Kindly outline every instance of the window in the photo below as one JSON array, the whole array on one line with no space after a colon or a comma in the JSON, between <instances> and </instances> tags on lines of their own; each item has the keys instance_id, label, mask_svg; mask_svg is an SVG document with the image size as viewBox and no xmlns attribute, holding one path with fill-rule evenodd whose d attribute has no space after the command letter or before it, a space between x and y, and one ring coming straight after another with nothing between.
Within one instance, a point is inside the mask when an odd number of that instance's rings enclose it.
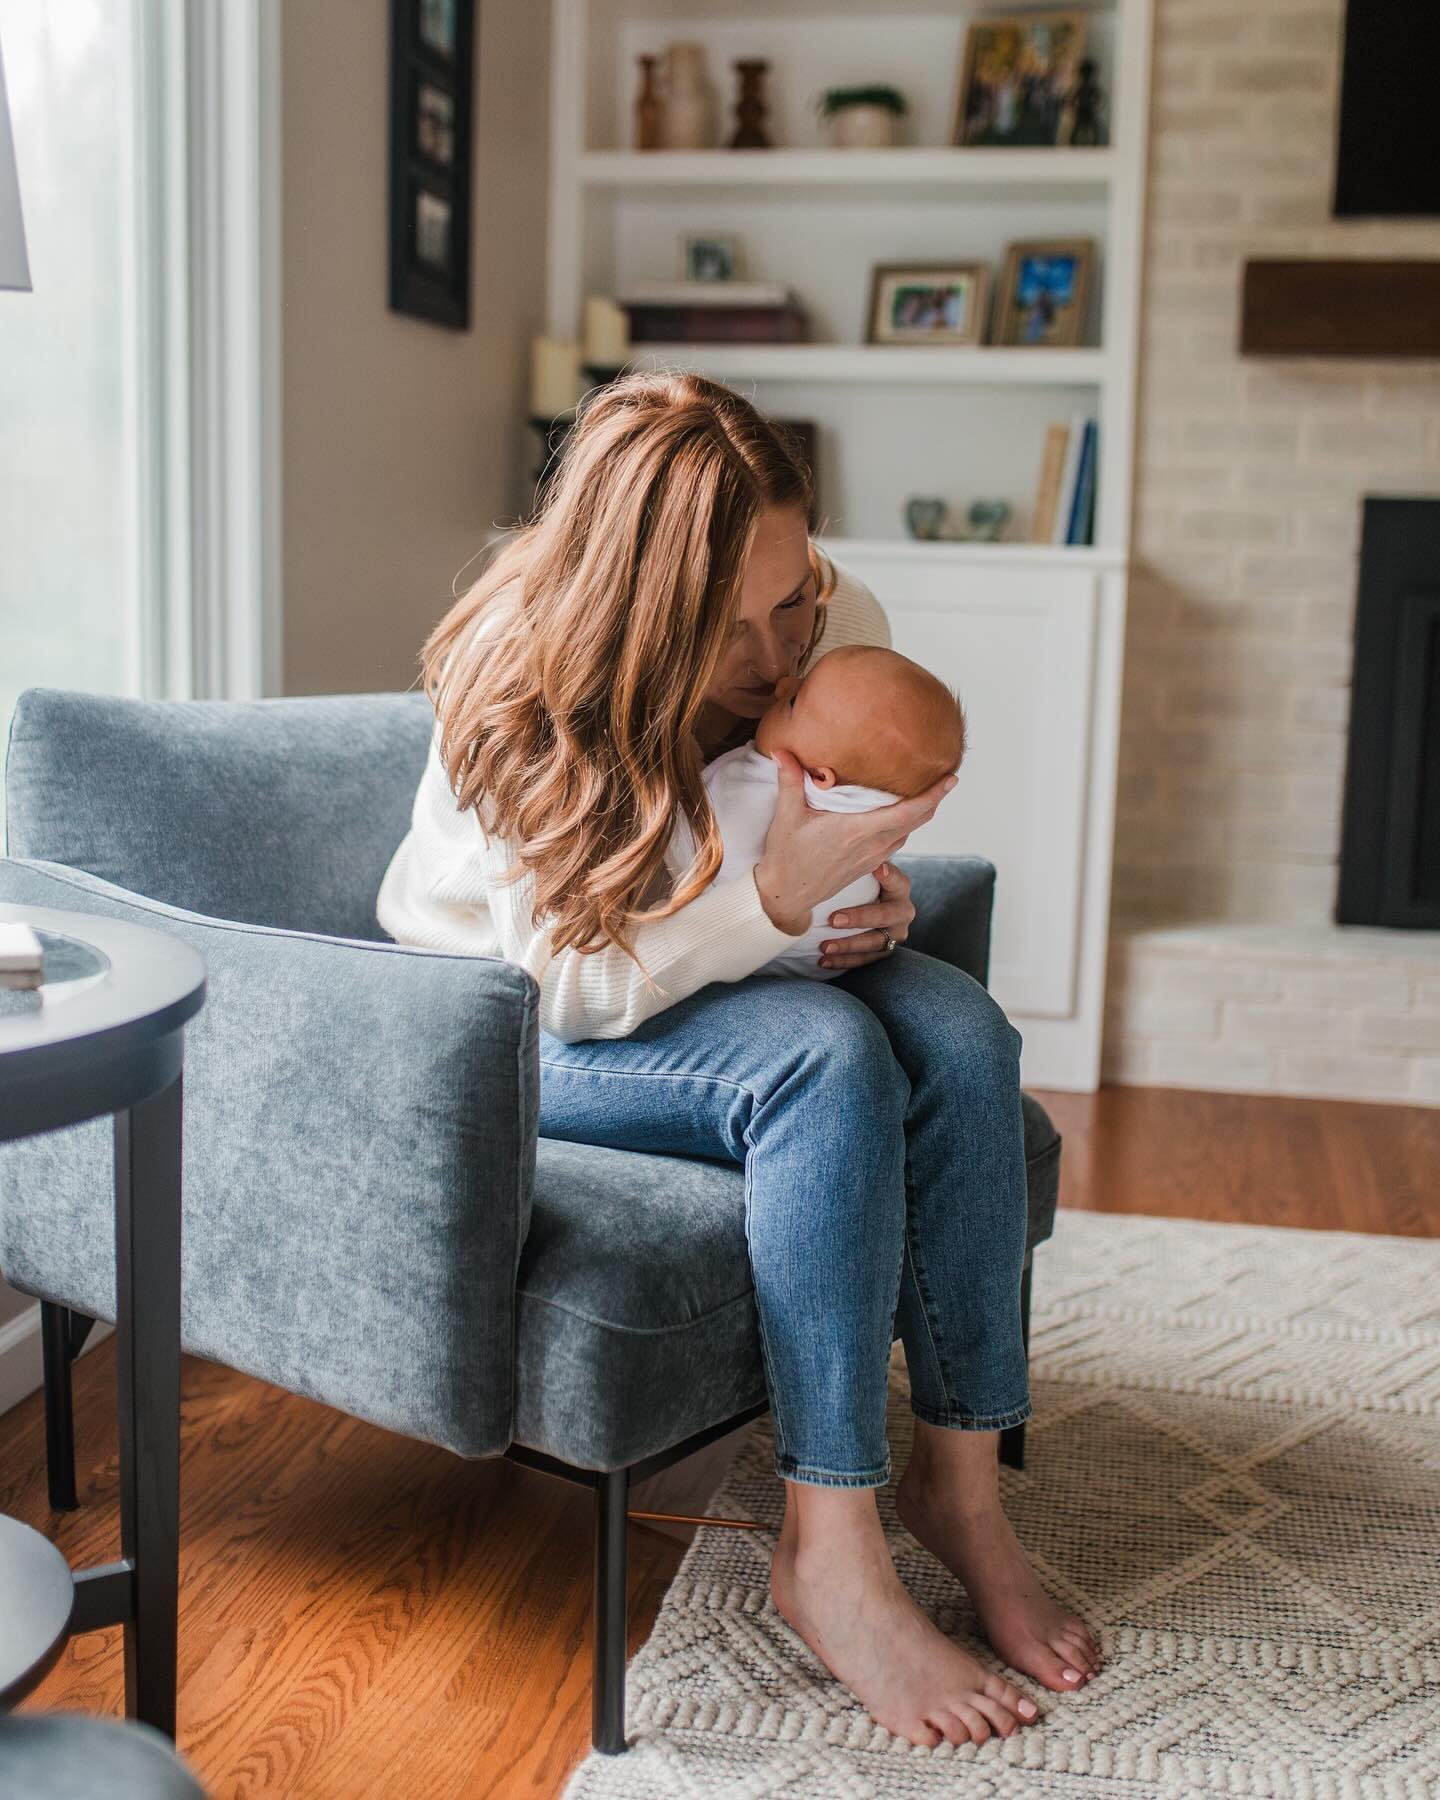
<instances>
[{"instance_id":1,"label":"window","mask_svg":"<svg viewBox=\"0 0 1440 1800\"><path fill-rule=\"evenodd\" d=\"M34 292L0 294L0 739L6 736L15 698L27 685L46 685L134 693L146 686L147 623L139 576L136 432L138 315L133 197L137 124L134 0L0 0L0 23Z\"/></svg>"}]
</instances>

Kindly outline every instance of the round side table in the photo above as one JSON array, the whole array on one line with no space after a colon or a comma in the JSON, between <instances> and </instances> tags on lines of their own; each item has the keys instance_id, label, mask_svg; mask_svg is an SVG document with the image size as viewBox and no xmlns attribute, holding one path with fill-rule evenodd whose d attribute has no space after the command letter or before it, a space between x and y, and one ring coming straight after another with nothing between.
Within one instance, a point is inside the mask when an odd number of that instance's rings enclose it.
<instances>
[{"instance_id":1,"label":"round side table","mask_svg":"<svg viewBox=\"0 0 1440 1800\"><path fill-rule=\"evenodd\" d=\"M32 990L0 985L0 1142L113 1114L116 1259L116 1356L119 1409L121 1557L115 1564L74 1574L66 1616L55 1625L61 1602L55 1566L68 1567L50 1545L51 1561L13 1522L0 1517L0 1574L9 1579L12 1566L32 1571L30 1583L19 1588L16 1615L0 1638L0 1705L13 1703L44 1675L69 1633L123 1623L127 1712L174 1737L178 1553L182 1069L185 1025L204 1005L206 972L201 956L176 938L102 915L0 904L0 921L28 923L42 939L43 983ZM32 1654L50 1631L59 1630L48 1649Z\"/></svg>"}]
</instances>

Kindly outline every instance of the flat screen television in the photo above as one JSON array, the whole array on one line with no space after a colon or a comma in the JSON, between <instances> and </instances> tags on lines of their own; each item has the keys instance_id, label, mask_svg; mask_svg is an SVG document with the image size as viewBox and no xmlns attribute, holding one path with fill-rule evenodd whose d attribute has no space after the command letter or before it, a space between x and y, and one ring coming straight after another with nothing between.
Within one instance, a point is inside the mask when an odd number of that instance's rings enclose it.
<instances>
[{"instance_id":1,"label":"flat screen television","mask_svg":"<svg viewBox=\"0 0 1440 1800\"><path fill-rule=\"evenodd\" d=\"M1338 217L1440 217L1440 7L1435 0L1349 0L1345 28L1333 213Z\"/></svg>"}]
</instances>

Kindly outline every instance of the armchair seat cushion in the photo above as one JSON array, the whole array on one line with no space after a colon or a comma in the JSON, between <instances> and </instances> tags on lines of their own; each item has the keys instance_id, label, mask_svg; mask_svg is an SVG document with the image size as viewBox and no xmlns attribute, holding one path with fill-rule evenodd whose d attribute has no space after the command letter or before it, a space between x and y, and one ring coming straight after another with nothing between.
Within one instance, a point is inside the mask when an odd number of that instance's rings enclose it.
<instances>
[{"instance_id":1,"label":"armchair seat cushion","mask_svg":"<svg viewBox=\"0 0 1440 1800\"><path fill-rule=\"evenodd\" d=\"M530 1225L518 1272L515 1441L586 1468L614 1469L637 1461L765 1400L765 1390L745 1236L743 1173L739 1166L540 1139ZM1051 1234L1057 1197L1060 1139L1044 1108L1029 1095L1023 1096L1031 1247Z\"/></svg>"}]
</instances>

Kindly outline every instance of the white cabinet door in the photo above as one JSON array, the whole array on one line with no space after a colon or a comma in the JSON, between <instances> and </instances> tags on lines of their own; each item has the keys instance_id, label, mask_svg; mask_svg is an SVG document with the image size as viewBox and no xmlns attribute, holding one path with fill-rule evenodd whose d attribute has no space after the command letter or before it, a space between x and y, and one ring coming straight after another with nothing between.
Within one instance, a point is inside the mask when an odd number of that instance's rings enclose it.
<instances>
[{"instance_id":1,"label":"white cabinet door","mask_svg":"<svg viewBox=\"0 0 1440 1800\"><path fill-rule=\"evenodd\" d=\"M998 871L989 985L1007 1011L1040 1018L1069 1018L1075 1011L1085 869L1086 823L1099 577L1094 569L928 562L837 549L839 560L873 589L888 614L896 649L927 667L958 692L968 717L969 747L958 785L929 824L909 839L908 852L977 854L992 861Z\"/></svg>"}]
</instances>

